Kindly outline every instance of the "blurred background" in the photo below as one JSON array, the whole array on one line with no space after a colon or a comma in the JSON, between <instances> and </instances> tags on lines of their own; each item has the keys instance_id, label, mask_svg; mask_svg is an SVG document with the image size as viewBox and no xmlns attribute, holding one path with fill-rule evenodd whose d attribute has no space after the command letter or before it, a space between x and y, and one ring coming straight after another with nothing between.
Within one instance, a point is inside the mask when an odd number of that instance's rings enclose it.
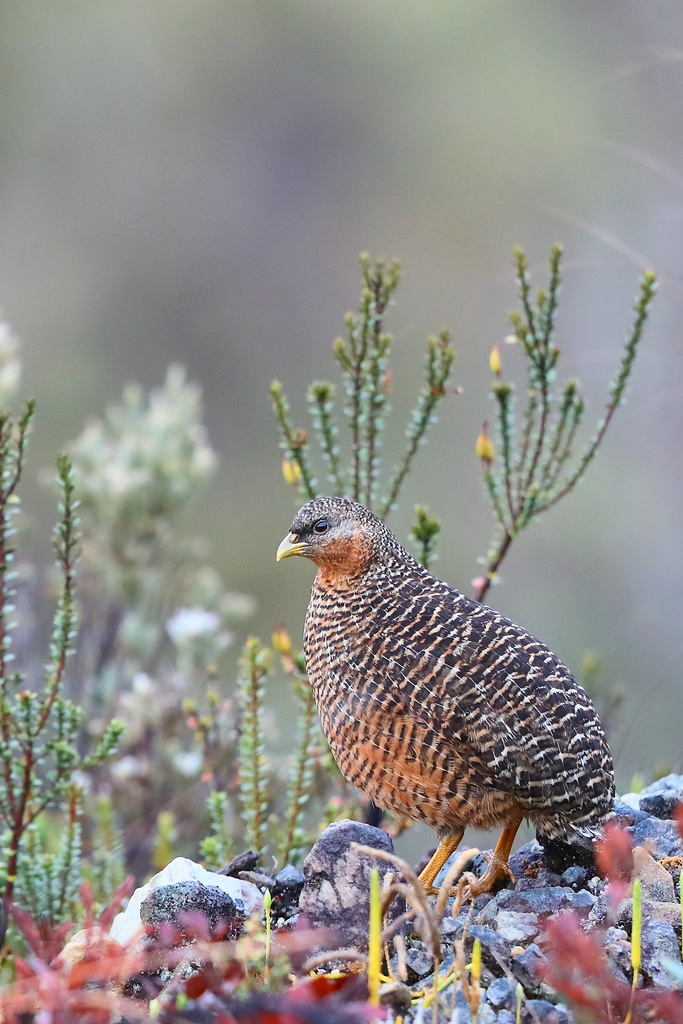
<instances>
[{"instance_id":1,"label":"blurred background","mask_svg":"<svg viewBox=\"0 0 683 1024\"><path fill-rule=\"evenodd\" d=\"M585 651L598 652L603 679L629 692L615 749L620 788L661 765L681 769L683 570L681 442L683 438L683 7L674 0L622 0L618 3L479 0L111 0L23 0L0 9L0 303L22 342L23 391L38 397L38 416L24 492L31 550L46 561L54 506L37 475L131 381L160 387L170 362L180 362L203 390L206 424L221 462L211 489L195 509L187 530L207 536L227 586L256 596L259 608L237 639L284 622L299 636L313 567L297 559L277 566L273 556L298 504L283 478L267 387L274 376L283 381L297 422L305 425L305 386L334 372L330 346L359 299L358 252L400 257L405 273L388 325L395 335L391 436L399 440L421 376L425 336L449 325L457 348L454 382L463 392L448 398L390 524L405 541L415 502L425 503L444 522L437 573L470 594L492 525L474 444L484 419L490 418L488 351L508 333L507 313L516 303L511 247L524 246L538 283L544 282L549 244L561 240L567 253L557 342L564 348L560 376L578 375L588 398L590 426L600 417L628 326L639 274L651 265L662 281L625 405L582 486L518 540L488 601L546 641L578 674ZM287 736L288 701L278 701L277 727Z\"/></svg>"}]
</instances>

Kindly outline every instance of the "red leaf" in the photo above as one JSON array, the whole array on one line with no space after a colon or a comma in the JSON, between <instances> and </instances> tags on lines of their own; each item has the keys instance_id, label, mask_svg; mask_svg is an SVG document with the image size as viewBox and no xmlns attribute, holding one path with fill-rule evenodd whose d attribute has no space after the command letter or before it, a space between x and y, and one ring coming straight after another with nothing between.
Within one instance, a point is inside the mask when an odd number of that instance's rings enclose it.
<instances>
[{"instance_id":1,"label":"red leaf","mask_svg":"<svg viewBox=\"0 0 683 1024\"><path fill-rule=\"evenodd\" d=\"M683 801L677 805L674 814L674 819L676 822L677 828L680 836L683 838Z\"/></svg>"},{"instance_id":2,"label":"red leaf","mask_svg":"<svg viewBox=\"0 0 683 1024\"><path fill-rule=\"evenodd\" d=\"M118 913L121 908L122 903L131 895L135 886L135 879L133 875L128 875L121 885L112 896L107 907L103 909L98 918L98 923L104 931L109 931L114 918Z\"/></svg>"}]
</instances>

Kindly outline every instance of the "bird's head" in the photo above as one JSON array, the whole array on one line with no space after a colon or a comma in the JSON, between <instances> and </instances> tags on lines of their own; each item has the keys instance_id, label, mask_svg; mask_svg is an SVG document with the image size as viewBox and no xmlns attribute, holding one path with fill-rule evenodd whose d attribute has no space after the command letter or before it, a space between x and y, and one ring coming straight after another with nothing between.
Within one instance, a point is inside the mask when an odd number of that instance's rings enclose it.
<instances>
[{"instance_id":1,"label":"bird's head","mask_svg":"<svg viewBox=\"0 0 683 1024\"><path fill-rule=\"evenodd\" d=\"M355 576L361 573L390 546L397 543L390 532L372 513L363 506L347 499L336 497L321 497L308 502L296 514L289 533L279 546L276 556L277 560L296 555L310 558L324 574L339 577Z\"/></svg>"}]
</instances>

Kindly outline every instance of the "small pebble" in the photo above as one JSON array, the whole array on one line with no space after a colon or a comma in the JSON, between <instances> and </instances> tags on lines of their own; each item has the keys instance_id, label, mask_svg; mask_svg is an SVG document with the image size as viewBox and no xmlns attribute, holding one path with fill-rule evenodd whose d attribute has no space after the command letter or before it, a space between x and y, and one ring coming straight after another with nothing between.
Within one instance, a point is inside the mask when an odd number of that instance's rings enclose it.
<instances>
[{"instance_id":1,"label":"small pebble","mask_svg":"<svg viewBox=\"0 0 683 1024\"><path fill-rule=\"evenodd\" d=\"M541 973L543 968L547 963L547 958L536 943L531 943L525 951L513 957L511 964L512 973L517 981L528 991L537 990L542 981Z\"/></svg>"},{"instance_id":2,"label":"small pebble","mask_svg":"<svg viewBox=\"0 0 683 1024\"><path fill-rule=\"evenodd\" d=\"M629 982L632 974L631 961L631 944L625 930L617 927L609 927L605 933L603 948L605 953L613 968L622 981Z\"/></svg>"},{"instance_id":3,"label":"small pebble","mask_svg":"<svg viewBox=\"0 0 683 1024\"><path fill-rule=\"evenodd\" d=\"M660 903L675 902L675 892L673 879L670 873L660 864L642 847L638 846L633 849L634 876L640 879L642 887L642 893L643 897Z\"/></svg>"},{"instance_id":4,"label":"small pebble","mask_svg":"<svg viewBox=\"0 0 683 1024\"><path fill-rule=\"evenodd\" d=\"M259 853L252 851L246 851L236 856L226 865L220 869L218 873L230 877L235 877L241 872L255 870L259 861Z\"/></svg>"},{"instance_id":5,"label":"small pebble","mask_svg":"<svg viewBox=\"0 0 683 1024\"><path fill-rule=\"evenodd\" d=\"M631 836L633 846L646 846L656 860L671 856L677 856L683 854L683 843L673 822L651 817L648 817L626 828L626 832Z\"/></svg>"},{"instance_id":6,"label":"small pebble","mask_svg":"<svg viewBox=\"0 0 683 1024\"><path fill-rule=\"evenodd\" d=\"M491 1006L498 1010L504 1007L511 1008L516 1002L515 985L506 977L499 977L487 988L486 999Z\"/></svg>"},{"instance_id":7,"label":"small pebble","mask_svg":"<svg viewBox=\"0 0 683 1024\"><path fill-rule=\"evenodd\" d=\"M586 884L589 874L586 868L579 865L572 865L564 871L560 878L560 884L574 889L581 888Z\"/></svg>"},{"instance_id":8,"label":"small pebble","mask_svg":"<svg viewBox=\"0 0 683 1024\"><path fill-rule=\"evenodd\" d=\"M476 1024L493 1024L496 1019L496 1011L485 1002L480 1002L476 1018Z\"/></svg>"},{"instance_id":9,"label":"small pebble","mask_svg":"<svg viewBox=\"0 0 683 1024\"><path fill-rule=\"evenodd\" d=\"M529 1024L539 1022L542 1024L569 1024L573 1019L569 1012L568 1008L563 1004L553 1004L546 1000L538 999L529 999L523 1009L523 1020Z\"/></svg>"},{"instance_id":10,"label":"small pebble","mask_svg":"<svg viewBox=\"0 0 683 1024\"><path fill-rule=\"evenodd\" d=\"M399 1013L404 1013L411 1008L413 993L409 987L401 982L391 981L381 985L379 991L380 1003L391 1007Z\"/></svg>"},{"instance_id":11,"label":"small pebble","mask_svg":"<svg viewBox=\"0 0 683 1024\"><path fill-rule=\"evenodd\" d=\"M498 1013L496 1018L497 1024L515 1024L516 1018L516 1014L514 1014L510 1011L505 1009L501 1009Z\"/></svg>"},{"instance_id":12,"label":"small pebble","mask_svg":"<svg viewBox=\"0 0 683 1024\"><path fill-rule=\"evenodd\" d=\"M273 913L277 918L291 919L292 915L297 912L299 898L305 882L305 877L302 871L295 867L287 865L276 875L272 891Z\"/></svg>"},{"instance_id":13,"label":"small pebble","mask_svg":"<svg viewBox=\"0 0 683 1024\"><path fill-rule=\"evenodd\" d=\"M496 929L501 936L512 943L525 943L532 940L539 934L540 924L537 915L533 913L524 913L503 910L498 913L496 920Z\"/></svg>"},{"instance_id":14,"label":"small pebble","mask_svg":"<svg viewBox=\"0 0 683 1024\"><path fill-rule=\"evenodd\" d=\"M667 958L677 963L681 963L680 944L672 925L664 921L651 919L644 922L642 929L641 944L641 969L654 985L677 990L678 984L662 965L662 959Z\"/></svg>"},{"instance_id":15,"label":"small pebble","mask_svg":"<svg viewBox=\"0 0 683 1024\"><path fill-rule=\"evenodd\" d=\"M451 1024L472 1024L472 1013L468 1002L463 991L459 989L456 994L455 1005L454 1011L451 1020Z\"/></svg>"},{"instance_id":16,"label":"small pebble","mask_svg":"<svg viewBox=\"0 0 683 1024\"><path fill-rule=\"evenodd\" d=\"M677 789L642 795L640 802L640 809L648 815L661 819L673 819L677 807L683 800L683 790Z\"/></svg>"},{"instance_id":17,"label":"small pebble","mask_svg":"<svg viewBox=\"0 0 683 1024\"><path fill-rule=\"evenodd\" d=\"M423 949L411 948L406 951L406 963L408 970L408 983L412 984L426 977L434 971L434 956Z\"/></svg>"},{"instance_id":18,"label":"small pebble","mask_svg":"<svg viewBox=\"0 0 683 1024\"><path fill-rule=\"evenodd\" d=\"M468 930L468 954L471 949L471 945L474 939L478 938L481 944L482 954L482 962L497 975L503 972L502 964L508 964L511 956L511 950L510 943L501 936L494 928L478 925L472 925Z\"/></svg>"},{"instance_id":19,"label":"small pebble","mask_svg":"<svg viewBox=\"0 0 683 1024\"><path fill-rule=\"evenodd\" d=\"M683 790L683 775L674 773L670 773L656 780L641 791L641 796L671 790Z\"/></svg>"}]
</instances>

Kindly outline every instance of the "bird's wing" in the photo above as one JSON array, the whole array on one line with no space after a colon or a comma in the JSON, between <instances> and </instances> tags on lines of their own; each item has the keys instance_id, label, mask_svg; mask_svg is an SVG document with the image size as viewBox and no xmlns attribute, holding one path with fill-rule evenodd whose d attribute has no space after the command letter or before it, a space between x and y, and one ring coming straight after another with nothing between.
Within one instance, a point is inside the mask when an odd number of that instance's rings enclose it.
<instances>
[{"instance_id":1,"label":"bird's wing","mask_svg":"<svg viewBox=\"0 0 683 1024\"><path fill-rule=\"evenodd\" d=\"M606 750L601 730L588 697L561 662L543 644L505 618L436 581L433 588L403 586L401 594L400 618L394 609L392 629L385 629L379 654L386 677L398 689L410 715L426 727L434 729L443 744L451 744L462 754L466 747L470 765L502 791L512 793L529 808L556 805L558 810L570 813L587 795L580 790L588 778L601 774L598 769Z\"/></svg>"}]
</instances>

